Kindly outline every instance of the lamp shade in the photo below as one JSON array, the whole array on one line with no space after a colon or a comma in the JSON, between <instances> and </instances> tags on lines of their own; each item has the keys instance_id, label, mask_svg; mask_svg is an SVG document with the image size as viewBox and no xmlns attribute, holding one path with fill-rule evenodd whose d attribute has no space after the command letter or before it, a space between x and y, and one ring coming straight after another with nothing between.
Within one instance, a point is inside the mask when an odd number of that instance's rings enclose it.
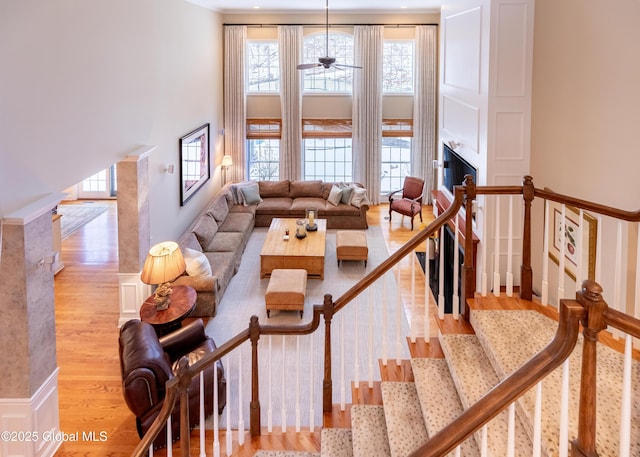
<instances>
[{"instance_id":1,"label":"lamp shade","mask_svg":"<svg viewBox=\"0 0 640 457\"><path fill-rule=\"evenodd\" d=\"M154 245L149 251L144 264L141 275L142 282L152 285L160 284L174 280L184 272L186 267L182 253L177 243L172 241L167 241Z\"/></svg>"},{"instance_id":2,"label":"lamp shade","mask_svg":"<svg viewBox=\"0 0 640 457\"><path fill-rule=\"evenodd\" d=\"M231 155L224 155L221 164L221 166L225 167L229 167L233 165L233 163Z\"/></svg>"}]
</instances>

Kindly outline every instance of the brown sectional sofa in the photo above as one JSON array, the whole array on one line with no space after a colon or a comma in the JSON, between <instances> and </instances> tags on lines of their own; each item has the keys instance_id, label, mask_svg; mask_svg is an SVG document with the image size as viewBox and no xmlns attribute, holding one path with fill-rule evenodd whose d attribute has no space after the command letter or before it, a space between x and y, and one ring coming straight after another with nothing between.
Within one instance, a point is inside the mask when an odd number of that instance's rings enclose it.
<instances>
[{"instance_id":1,"label":"brown sectional sofa","mask_svg":"<svg viewBox=\"0 0 640 457\"><path fill-rule=\"evenodd\" d=\"M254 227L268 227L274 217L285 218L305 218L306 209L316 209L318 218L327 219L327 229L368 229L366 214L369 207L366 198L356 204L360 207L340 202L334 205L328 201L334 183L324 183L320 181L284 181L261 181L257 183L261 201L253 204L243 204L239 188L240 184L227 184L179 238L178 243L185 254L189 270L189 253L205 257L211 269L211 274L182 275L172 283L178 285L189 285L197 291L196 307L191 317L215 316L216 309L231 279L238 270L242 256L251 233ZM359 194L364 194L362 185L356 183L340 184L344 187L359 187Z\"/></svg>"}]
</instances>

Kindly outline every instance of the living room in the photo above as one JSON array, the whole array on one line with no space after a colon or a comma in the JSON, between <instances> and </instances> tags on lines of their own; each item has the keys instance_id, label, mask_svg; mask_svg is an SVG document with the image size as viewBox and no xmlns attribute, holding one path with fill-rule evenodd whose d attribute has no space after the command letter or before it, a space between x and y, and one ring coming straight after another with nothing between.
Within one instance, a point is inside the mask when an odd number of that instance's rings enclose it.
<instances>
[{"instance_id":1,"label":"living room","mask_svg":"<svg viewBox=\"0 0 640 457\"><path fill-rule=\"evenodd\" d=\"M63 2L4 2L0 9L2 20L0 53L8 70L2 89L2 161L0 185L0 216L6 219L45 195L54 194L85 177L118 162L143 145L157 146L150 158L149 192L153 195L150 211L154 240L175 239L217 191L221 181L219 165L224 154L221 135L212 135L213 178L188 206L180 207L178 188L172 176L162 171L170 164L177 164L177 138L207 120L214 134L223 128L222 42L224 14L179 1L112 2L100 5ZM633 167L619 164L637 164L636 154L627 137L639 120L634 102L639 98L637 84L640 68L636 55L638 4L628 1L604 10L599 3L537 1L535 6L534 49L533 55L530 171L539 186L548 186L556 191L631 210L638 200ZM30 389L0 393L1 398L29 398L40 385L33 385ZM13 282L14 275L3 255L1 275L3 285ZM604 151L615 151L616 161L603 161ZM2 357L2 367L12 366L15 359ZM464 2L466 7L489 5L485 2Z\"/></svg>"}]
</instances>

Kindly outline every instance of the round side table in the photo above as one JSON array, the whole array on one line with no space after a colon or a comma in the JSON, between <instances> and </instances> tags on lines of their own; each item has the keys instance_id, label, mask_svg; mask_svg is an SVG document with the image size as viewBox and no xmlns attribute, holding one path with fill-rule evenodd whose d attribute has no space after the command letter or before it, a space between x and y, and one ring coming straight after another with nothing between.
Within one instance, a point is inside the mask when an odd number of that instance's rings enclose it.
<instances>
[{"instance_id":1,"label":"round side table","mask_svg":"<svg viewBox=\"0 0 640 457\"><path fill-rule=\"evenodd\" d=\"M140 316L141 320L152 325L160 337L181 327L183 320L194 310L197 296L196 290L189 286L179 285L172 288L171 300L168 309L158 311L155 304L153 295L147 298L140 308Z\"/></svg>"}]
</instances>

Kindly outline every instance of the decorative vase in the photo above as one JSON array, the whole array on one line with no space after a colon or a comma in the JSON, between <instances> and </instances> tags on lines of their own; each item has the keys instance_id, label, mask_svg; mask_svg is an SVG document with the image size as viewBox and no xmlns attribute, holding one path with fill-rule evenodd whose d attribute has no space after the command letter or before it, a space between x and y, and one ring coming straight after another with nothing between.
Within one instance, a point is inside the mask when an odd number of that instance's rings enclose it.
<instances>
[{"instance_id":1,"label":"decorative vase","mask_svg":"<svg viewBox=\"0 0 640 457\"><path fill-rule=\"evenodd\" d=\"M307 236L306 229L305 224L306 226L306 220L301 219L296 221L296 232L295 236L299 239L301 239Z\"/></svg>"}]
</instances>

